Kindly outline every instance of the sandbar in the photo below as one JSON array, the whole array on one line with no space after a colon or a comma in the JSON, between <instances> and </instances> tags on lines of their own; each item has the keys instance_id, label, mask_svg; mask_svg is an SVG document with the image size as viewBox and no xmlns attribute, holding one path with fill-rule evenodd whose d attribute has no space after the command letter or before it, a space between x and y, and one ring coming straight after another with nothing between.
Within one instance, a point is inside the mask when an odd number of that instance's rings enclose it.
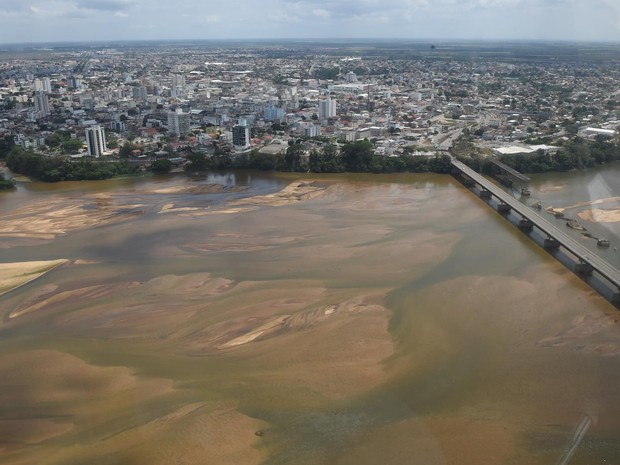
<instances>
[{"instance_id":1,"label":"sandbar","mask_svg":"<svg viewBox=\"0 0 620 465\"><path fill-rule=\"evenodd\" d=\"M38 278L42 276L57 267L65 264L70 261L66 259L57 259L59 260L39 261L8 263L0 263L0 296L5 294Z\"/></svg>"}]
</instances>

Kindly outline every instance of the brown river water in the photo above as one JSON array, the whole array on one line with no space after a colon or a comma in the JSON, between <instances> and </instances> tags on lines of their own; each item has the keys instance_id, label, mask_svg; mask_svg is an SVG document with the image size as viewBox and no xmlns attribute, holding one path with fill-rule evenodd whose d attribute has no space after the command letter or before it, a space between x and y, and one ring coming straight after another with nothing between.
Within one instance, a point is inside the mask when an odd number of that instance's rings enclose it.
<instances>
[{"instance_id":1,"label":"brown river water","mask_svg":"<svg viewBox=\"0 0 620 465\"><path fill-rule=\"evenodd\" d=\"M0 194L0 262L4 264L64 259L68 262L0 296L0 464L267 464L337 465L360 464L620 464L620 315L617 309L448 175L315 176L306 178L258 173L232 173L196 179L178 176L61 184L20 183L18 191ZM563 208L597 234L620 243L614 212L620 192L618 166L591 171L533 177L531 201ZM590 238L583 241L618 267L615 249L598 250Z\"/></svg>"}]
</instances>

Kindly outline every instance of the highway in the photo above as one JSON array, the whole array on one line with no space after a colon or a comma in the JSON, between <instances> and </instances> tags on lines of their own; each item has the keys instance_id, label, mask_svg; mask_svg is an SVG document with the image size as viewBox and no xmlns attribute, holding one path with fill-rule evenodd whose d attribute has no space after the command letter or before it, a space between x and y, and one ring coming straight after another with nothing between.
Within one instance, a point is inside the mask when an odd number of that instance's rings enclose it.
<instances>
[{"instance_id":1,"label":"highway","mask_svg":"<svg viewBox=\"0 0 620 465\"><path fill-rule=\"evenodd\" d=\"M473 180L484 189L492 193L492 195L502 202L506 204L523 218L530 220L538 229L550 238L554 239L560 243L563 247L579 259L581 263L586 263L612 284L620 290L620 271L615 268L574 239L551 223L538 213L527 206L523 204L500 188L461 162L453 158L452 165L467 176Z\"/></svg>"}]
</instances>

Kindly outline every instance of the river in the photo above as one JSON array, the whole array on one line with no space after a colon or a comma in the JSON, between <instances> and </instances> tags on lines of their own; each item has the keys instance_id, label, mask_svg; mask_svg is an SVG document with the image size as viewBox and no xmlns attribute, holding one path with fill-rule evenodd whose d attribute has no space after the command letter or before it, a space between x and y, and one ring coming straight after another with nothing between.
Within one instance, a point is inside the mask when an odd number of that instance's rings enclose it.
<instances>
[{"instance_id":1,"label":"river","mask_svg":"<svg viewBox=\"0 0 620 465\"><path fill-rule=\"evenodd\" d=\"M67 263L0 297L2 320L0 327L0 458L2 463L89 464L399 464L583 464L620 462L620 319L615 308L451 177L438 175L327 175L308 178L245 172L189 179L182 175L82 183L21 183L17 192L0 193L0 252L3 263L66 259ZM588 221L618 206L620 165L591 170L531 177L532 196L524 202L565 208L595 235L610 239L612 247L601 250L591 238L579 236L594 252L620 267L614 244L620 244L619 222Z\"/></svg>"}]
</instances>

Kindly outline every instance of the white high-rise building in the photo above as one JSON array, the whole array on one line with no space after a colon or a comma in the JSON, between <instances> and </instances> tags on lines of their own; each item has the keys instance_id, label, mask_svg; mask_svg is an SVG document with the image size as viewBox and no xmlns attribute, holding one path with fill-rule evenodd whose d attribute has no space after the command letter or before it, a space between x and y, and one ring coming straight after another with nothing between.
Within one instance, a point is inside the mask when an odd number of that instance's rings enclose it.
<instances>
[{"instance_id":1,"label":"white high-rise building","mask_svg":"<svg viewBox=\"0 0 620 465\"><path fill-rule=\"evenodd\" d=\"M45 78L35 79L34 82L34 90L36 91L40 91L51 92L51 82L49 77L43 77Z\"/></svg>"},{"instance_id":2,"label":"white high-rise building","mask_svg":"<svg viewBox=\"0 0 620 465\"><path fill-rule=\"evenodd\" d=\"M50 113L49 103L47 95L44 91L36 91L34 98L34 102L36 111L43 115L49 115Z\"/></svg>"},{"instance_id":3,"label":"white high-rise building","mask_svg":"<svg viewBox=\"0 0 620 465\"><path fill-rule=\"evenodd\" d=\"M319 116L318 114L320 120L324 120L329 118L333 118L337 116L336 100L329 97L319 101Z\"/></svg>"},{"instance_id":4,"label":"white high-rise building","mask_svg":"<svg viewBox=\"0 0 620 465\"><path fill-rule=\"evenodd\" d=\"M186 82L185 75L179 74L173 74L172 77L172 86L175 87L183 88L186 84Z\"/></svg>"},{"instance_id":5,"label":"white high-rise building","mask_svg":"<svg viewBox=\"0 0 620 465\"><path fill-rule=\"evenodd\" d=\"M190 117L189 113L183 113L181 109L177 109L176 111L168 113L168 128L169 134L179 137L179 136L187 134L190 132Z\"/></svg>"},{"instance_id":6,"label":"white high-rise building","mask_svg":"<svg viewBox=\"0 0 620 465\"><path fill-rule=\"evenodd\" d=\"M107 149L105 138L105 133L104 129L100 126L93 126L86 129L86 137L89 155L96 157L98 157L108 150Z\"/></svg>"}]
</instances>

